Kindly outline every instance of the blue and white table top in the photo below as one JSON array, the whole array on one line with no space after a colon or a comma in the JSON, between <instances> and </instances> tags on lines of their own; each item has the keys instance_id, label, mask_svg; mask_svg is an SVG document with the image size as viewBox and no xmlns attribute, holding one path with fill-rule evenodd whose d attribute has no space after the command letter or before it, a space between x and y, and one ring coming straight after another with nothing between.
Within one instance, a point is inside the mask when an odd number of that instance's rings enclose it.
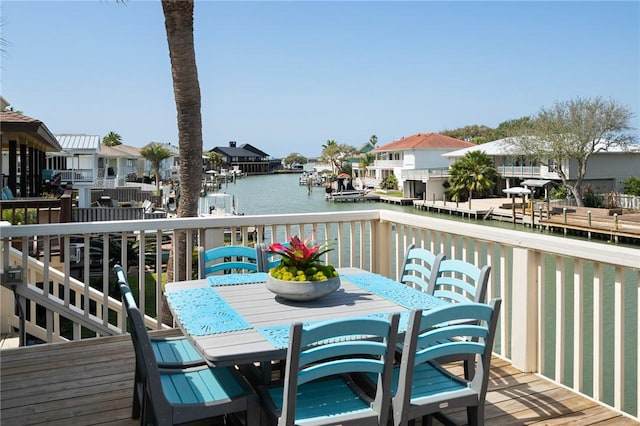
<instances>
[{"instance_id":1,"label":"blue and white table top","mask_svg":"<svg viewBox=\"0 0 640 426\"><path fill-rule=\"evenodd\" d=\"M446 303L437 298L407 287L388 278L355 268L340 268L341 286L336 292L317 300L301 302L288 301L275 296L265 287L266 274L222 275L203 280L187 281L167 284L165 291L169 305L177 323L206 359L214 365L234 365L285 359L290 324L299 321L305 323L341 317L386 315L392 312L402 312L401 328L405 328L409 310L416 308L428 309Z\"/></svg>"}]
</instances>

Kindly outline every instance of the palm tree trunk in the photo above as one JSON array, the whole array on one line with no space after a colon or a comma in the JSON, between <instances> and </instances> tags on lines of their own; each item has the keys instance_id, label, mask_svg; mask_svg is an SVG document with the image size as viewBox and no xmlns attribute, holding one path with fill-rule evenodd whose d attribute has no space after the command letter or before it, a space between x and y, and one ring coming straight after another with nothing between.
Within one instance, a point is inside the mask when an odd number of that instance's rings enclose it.
<instances>
[{"instance_id":1,"label":"palm tree trunk","mask_svg":"<svg viewBox=\"0 0 640 426\"><path fill-rule=\"evenodd\" d=\"M176 105L180 156L179 168L180 186L180 200L177 212L178 217L196 217L202 169L202 145L201 97L196 63L193 30L194 0L162 0L171 65L175 101ZM186 279L186 251L192 249L186 247L185 238L179 234L173 243L167 268L167 282ZM164 322L171 317L163 297L162 316Z\"/></svg>"}]
</instances>

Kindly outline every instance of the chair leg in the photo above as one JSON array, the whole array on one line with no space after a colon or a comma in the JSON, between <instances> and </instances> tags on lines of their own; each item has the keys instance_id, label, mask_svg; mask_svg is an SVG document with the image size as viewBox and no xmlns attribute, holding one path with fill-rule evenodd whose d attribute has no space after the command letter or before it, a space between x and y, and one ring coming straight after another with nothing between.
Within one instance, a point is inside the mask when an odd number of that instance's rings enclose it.
<instances>
[{"instance_id":1,"label":"chair leg","mask_svg":"<svg viewBox=\"0 0 640 426\"><path fill-rule=\"evenodd\" d=\"M468 422L469 426L484 426L484 411L483 407L477 406L468 406L467 409Z\"/></svg>"},{"instance_id":2,"label":"chair leg","mask_svg":"<svg viewBox=\"0 0 640 426\"><path fill-rule=\"evenodd\" d=\"M141 414L141 402L139 398L139 394L138 389L139 386L138 381L138 372L136 371L135 373L133 389L132 413L132 419L136 419L140 418Z\"/></svg>"},{"instance_id":3,"label":"chair leg","mask_svg":"<svg viewBox=\"0 0 640 426\"><path fill-rule=\"evenodd\" d=\"M261 423L261 406L259 401L256 397L256 399L250 399L248 403L248 407L246 413L246 425L249 426L259 425L263 423Z\"/></svg>"},{"instance_id":4,"label":"chair leg","mask_svg":"<svg viewBox=\"0 0 640 426\"><path fill-rule=\"evenodd\" d=\"M476 364L475 366L476 361L475 356L469 356L463 362L464 374L464 378L467 380L472 380L475 374Z\"/></svg>"}]
</instances>

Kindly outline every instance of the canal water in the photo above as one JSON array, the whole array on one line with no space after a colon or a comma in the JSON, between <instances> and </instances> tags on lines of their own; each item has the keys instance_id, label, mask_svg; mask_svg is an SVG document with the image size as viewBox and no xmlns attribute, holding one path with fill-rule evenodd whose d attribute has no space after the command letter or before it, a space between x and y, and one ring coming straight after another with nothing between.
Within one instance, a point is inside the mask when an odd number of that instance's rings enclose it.
<instances>
[{"instance_id":1,"label":"canal water","mask_svg":"<svg viewBox=\"0 0 640 426\"><path fill-rule=\"evenodd\" d=\"M420 215L432 216L455 221L471 222L484 226L539 233L540 230L518 224L493 220L479 220L418 210L411 206L403 206L375 201L353 202L334 202L325 200L324 187L312 187L310 191L306 185L299 185L299 174L271 174L243 178L222 185L219 191L234 195L236 210L245 215L262 214L276 214L344 211L374 209L388 209ZM637 400L633 386L636 382L637 323L637 273L628 270L625 276L625 335L627 356L625 366L628 380L625 393L625 411L635 413ZM555 260L550 256L547 261L546 294L545 306L549 310L545 313L546 327L546 346L552 348L556 333L555 324L555 310L548 307L555 306ZM593 383L589 367L593 358L592 343L593 331L592 327L593 303L587 299L584 309L584 337L585 393L592 394ZM566 377L561 381L570 387L573 380L572 362L573 358L573 306L569 301L565 312L568 323L565 338L565 347L566 357L564 361ZM613 404L613 351L606 349L602 360L605 370L604 394L606 403ZM614 312L613 289L614 273L613 268L605 268L604 275L605 297L603 303L603 312ZM570 258L565 261L567 300L572 301L573 295L573 263ZM610 332L604 333L604 347L613 349L613 318L606 315L604 327ZM554 376L553 366L556 355L548 352L545 356L545 369L544 374L550 377ZM588 264L584 270L585 285L584 292L587 298L593 292ZM587 239L577 236L565 236L557 233L557 238ZM612 243L602 240L590 240L602 244L604 249ZM639 248L636 244L628 247Z\"/></svg>"},{"instance_id":2,"label":"canal water","mask_svg":"<svg viewBox=\"0 0 640 426\"><path fill-rule=\"evenodd\" d=\"M256 214L277 214L344 211L375 209L386 209L406 212L414 214L444 218L454 221L471 222L479 225L507 229L512 229L524 232L540 232L540 230L506 221L488 220L479 220L452 215L420 210L410 205L404 206L376 201L350 202L335 202L325 200L325 194L324 187L315 186L310 189L305 185L298 185L300 174L292 173L284 173L244 177L233 182L223 184L219 191L234 195L237 211L243 214L251 215ZM604 240L593 239L594 242L601 242L606 245L611 244ZM565 238L587 239L579 236L570 235ZM630 244L619 244L623 246L638 247Z\"/></svg>"}]
</instances>

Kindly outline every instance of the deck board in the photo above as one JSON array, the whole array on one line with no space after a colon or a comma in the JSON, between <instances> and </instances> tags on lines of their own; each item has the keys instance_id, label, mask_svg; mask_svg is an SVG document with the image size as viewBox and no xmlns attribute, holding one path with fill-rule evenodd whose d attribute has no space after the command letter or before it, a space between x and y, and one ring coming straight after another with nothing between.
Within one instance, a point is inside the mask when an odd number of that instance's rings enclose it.
<instances>
[{"instance_id":1,"label":"deck board","mask_svg":"<svg viewBox=\"0 0 640 426\"><path fill-rule=\"evenodd\" d=\"M139 423L130 419L135 359L130 337L125 335L112 337L4 350L0 351L0 419L3 426L27 425L134 425ZM640 424L590 400L552 383L536 375L523 373L502 359L493 358L486 409L486 423L493 425L629 425ZM451 418L462 424L466 423L465 410L451 412Z\"/></svg>"}]
</instances>

